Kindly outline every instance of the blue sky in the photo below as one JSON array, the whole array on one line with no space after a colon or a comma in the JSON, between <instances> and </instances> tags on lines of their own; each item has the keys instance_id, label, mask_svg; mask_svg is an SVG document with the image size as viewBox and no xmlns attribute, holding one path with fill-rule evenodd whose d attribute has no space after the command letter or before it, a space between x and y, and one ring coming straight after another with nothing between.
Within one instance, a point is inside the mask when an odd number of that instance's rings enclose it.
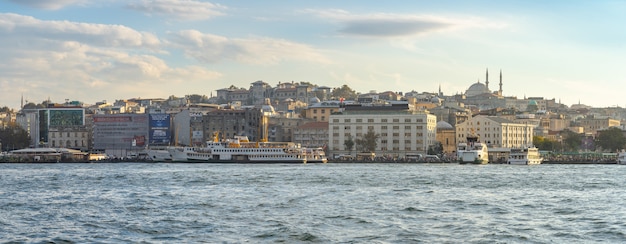
<instances>
[{"instance_id":1,"label":"blue sky","mask_svg":"<svg viewBox=\"0 0 626 244\"><path fill-rule=\"evenodd\" d=\"M162 98L192 94L215 95L215 90L233 85L248 88L253 81L262 80L274 86L280 82L305 81L324 86L339 87L345 84L360 92L379 91L419 91L436 92L440 87L445 95L461 94L475 82L485 82L485 71L489 68L490 90L498 90L498 72L503 72L503 92L504 96L553 98L567 105L582 103L596 107L625 106L626 63L626 1L402 1L274 1L126 0L0 0L0 92L0 106L19 107L21 97L37 103L49 98L54 102L76 100L91 104L99 101L135 98Z\"/></svg>"}]
</instances>

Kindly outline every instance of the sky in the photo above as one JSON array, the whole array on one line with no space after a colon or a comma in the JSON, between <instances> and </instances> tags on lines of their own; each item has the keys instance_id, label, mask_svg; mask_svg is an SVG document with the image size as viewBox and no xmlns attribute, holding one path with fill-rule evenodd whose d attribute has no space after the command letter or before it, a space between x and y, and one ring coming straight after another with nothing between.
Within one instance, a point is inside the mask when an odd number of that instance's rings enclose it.
<instances>
[{"instance_id":1,"label":"sky","mask_svg":"<svg viewBox=\"0 0 626 244\"><path fill-rule=\"evenodd\" d=\"M231 86L249 88L252 82L261 80L273 86L280 83L304 81L333 88L346 85L359 92L436 92L440 89L446 95L462 94L475 82L484 83L487 69L489 73L489 89L497 91L500 71L503 77L503 95L518 97L545 97L569 106L580 103L595 107L626 107L626 27L626 1L617 0L511 1L450 0L432 1L309 0L287 1L265 0L208 1L200 0L0 0L0 105L19 109L21 98L38 104L49 98L52 102L79 101L88 104L134 98L163 98L196 94L211 96L219 89Z\"/></svg>"}]
</instances>

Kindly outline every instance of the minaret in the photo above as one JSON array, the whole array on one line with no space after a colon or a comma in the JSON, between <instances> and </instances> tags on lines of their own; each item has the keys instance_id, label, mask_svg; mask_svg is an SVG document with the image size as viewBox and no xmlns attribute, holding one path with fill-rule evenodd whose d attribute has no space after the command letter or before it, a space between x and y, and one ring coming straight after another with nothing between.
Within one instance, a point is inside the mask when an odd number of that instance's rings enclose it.
<instances>
[{"instance_id":1,"label":"minaret","mask_svg":"<svg viewBox=\"0 0 626 244\"><path fill-rule=\"evenodd\" d=\"M439 96L442 96L441 87L440 83L439 85L439 92L438 90Z\"/></svg>"},{"instance_id":2,"label":"minaret","mask_svg":"<svg viewBox=\"0 0 626 244\"><path fill-rule=\"evenodd\" d=\"M501 97L503 93L502 86L502 72L500 69L499 80L500 80L499 85L499 94Z\"/></svg>"},{"instance_id":3,"label":"minaret","mask_svg":"<svg viewBox=\"0 0 626 244\"><path fill-rule=\"evenodd\" d=\"M20 109L23 109L24 105L24 103L23 92L21 95L21 104Z\"/></svg>"},{"instance_id":4,"label":"minaret","mask_svg":"<svg viewBox=\"0 0 626 244\"><path fill-rule=\"evenodd\" d=\"M489 90L489 86L488 75L488 69L486 69L486 82L485 83L487 90Z\"/></svg>"}]
</instances>

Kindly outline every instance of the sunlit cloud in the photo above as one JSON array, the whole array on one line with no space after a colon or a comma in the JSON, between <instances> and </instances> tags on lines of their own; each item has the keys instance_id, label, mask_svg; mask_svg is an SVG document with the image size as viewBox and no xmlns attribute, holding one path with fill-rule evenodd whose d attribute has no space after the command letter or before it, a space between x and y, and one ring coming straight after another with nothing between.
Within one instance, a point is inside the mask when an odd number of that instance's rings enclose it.
<instances>
[{"instance_id":1,"label":"sunlit cloud","mask_svg":"<svg viewBox=\"0 0 626 244\"><path fill-rule=\"evenodd\" d=\"M488 22L479 18L470 16L458 17L457 18L431 15L419 15L384 13L360 14L354 14L347 11L334 9L332 10L314 10L310 9L303 12L312 14L320 18L336 22L342 26L337 30L341 35L351 36L381 38L393 38L422 35L442 31L452 30L466 27L492 26L502 25Z\"/></svg>"},{"instance_id":2,"label":"sunlit cloud","mask_svg":"<svg viewBox=\"0 0 626 244\"><path fill-rule=\"evenodd\" d=\"M128 4L127 8L142 12L148 15L155 15L178 20L202 20L224 15L225 6L211 3L192 0L141 0L143 1Z\"/></svg>"},{"instance_id":3,"label":"sunlit cloud","mask_svg":"<svg viewBox=\"0 0 626 244\"><path fill-rule=\"evenodd\" d=\"M65 7L71 5L77 4L81 4L86 2L86 0L8 0L11 2L35 8L50 10L57 10Z\"/></svg>"},{"instance_id":4,"label":"sunlit cloud","mask_svg":"<svg viewBox=\"0 0 626 244\"><path fill-rule=\"evenodd\" d=\"M268 65L288 61L300 61L322 63L329 63L329 60L318 50L310 46L286 40L263 37L241 38L231 38L210 34L202 33L195 30L186 30L171 34L170 42L178 48L183 49L186 55L200 61L210 63L228 60L242 62L252 64L263 64Z\"/></svg>"},{"instance_id":5,"label":"sunlit cloud","mask_svg":"<svg viewBox=\"0 0 626 244\"><path fill-rule=\"evenodd\" d=\"M160 41L155 35L145 32L140 32L122 25L117 25L95 24L64 21L52 21L40 20L29 16L10 14L0 14L0 33L3 37L0 43L10 40L23 40L27 39L33 42L56 41L72 41L106 47L133 47L154 48L160 45Z\"/></svg>"}]
</instances>

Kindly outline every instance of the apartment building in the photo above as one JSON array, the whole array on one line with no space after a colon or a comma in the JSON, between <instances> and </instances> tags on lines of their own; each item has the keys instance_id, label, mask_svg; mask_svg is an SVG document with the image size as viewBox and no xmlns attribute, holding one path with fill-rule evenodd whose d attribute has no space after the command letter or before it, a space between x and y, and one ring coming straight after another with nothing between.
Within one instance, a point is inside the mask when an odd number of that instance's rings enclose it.
<instances>
[{"instance_id":1,"label":"apartment building","mask_svg":"<svg viewBox=\"0 0 626 244\"><path fill-rule=\"evenodd\" d=\"M477 136L481 142L486 143L489 147L512 148L521 148L533 146L533 133L534 125L514 122L510 120L494 116L489 116L479 115L456 125L456 129L457 143L466 142L468 135L473 135Z\"/></svg>"},{"instance_id":2,"label":"apartment building","mask_svg":"<svg viewBox=\"0 0 626 244\"><path fill-rule=\"evenodd\" d=\"M350 140L355 141L363 136L371 129L379 136L375 153L380 156L405 157L407 153L417 153L426 154L429 146L433 144L436 140L436 116L417 111L410 109L407 103L401 104L402 103L392 104L386 103L384 104L353 104L344 106L341 112L330 115L329 126L329 137L328 141L329 155L356 154L356 146L351 150L345 146L345 142Z\"/></svg>"}]
</instances>

